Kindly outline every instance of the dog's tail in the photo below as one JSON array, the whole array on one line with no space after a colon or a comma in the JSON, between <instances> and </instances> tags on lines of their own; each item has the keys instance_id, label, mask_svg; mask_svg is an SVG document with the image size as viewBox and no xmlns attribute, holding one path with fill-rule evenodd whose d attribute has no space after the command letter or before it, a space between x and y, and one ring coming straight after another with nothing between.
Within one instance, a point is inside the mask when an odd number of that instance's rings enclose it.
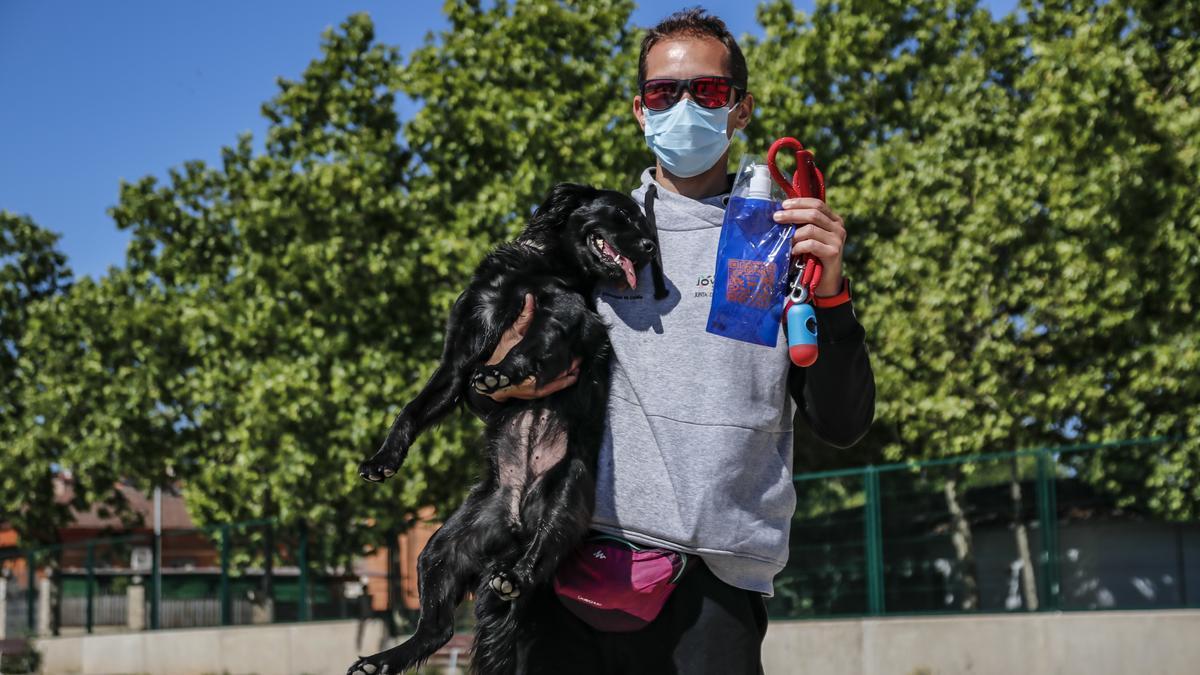
<instances>
[{"instance_id":1,"label":"dog's tail","mask_svg":"<svg viewBox=\"0 0 1200 675\"><path fill-rule=\"evenodd\" d=\"M476 675L510 675L517 672L520 648L527 640L519 617L527 613L525 598L521 598L516 601L490 603L484 611L477 611L477 620L471 660L471 674Z\"/></svg>"}]
</instances>

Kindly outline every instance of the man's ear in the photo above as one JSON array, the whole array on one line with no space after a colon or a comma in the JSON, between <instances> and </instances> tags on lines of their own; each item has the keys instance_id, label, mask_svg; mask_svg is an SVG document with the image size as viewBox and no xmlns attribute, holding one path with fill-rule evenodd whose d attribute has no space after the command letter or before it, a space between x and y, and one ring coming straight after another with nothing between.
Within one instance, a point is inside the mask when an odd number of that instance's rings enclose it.
<instances>
[{"instance_id":1,"label":"man's ear","mask_svg":"<svg viewBox=\"0 0 1200 675\"><path fill-rule=\"evenodd\" d=\"M643 106L641 104L641 95L635 95L632 105L634 115L643 133L645 129L645 114Z\"/></svg>"},{"instance_id":2,"label":"man's ear","mask_svg":"<svg viewBox=\"0 0 1200 675\"><path fill-rule=\"evenodd\" d=\"M734 110L731 118L736 129L744 129L750 122L752 118L754 106L754 100L751 94L747 92Z\"/></svg>"}]
</instances>

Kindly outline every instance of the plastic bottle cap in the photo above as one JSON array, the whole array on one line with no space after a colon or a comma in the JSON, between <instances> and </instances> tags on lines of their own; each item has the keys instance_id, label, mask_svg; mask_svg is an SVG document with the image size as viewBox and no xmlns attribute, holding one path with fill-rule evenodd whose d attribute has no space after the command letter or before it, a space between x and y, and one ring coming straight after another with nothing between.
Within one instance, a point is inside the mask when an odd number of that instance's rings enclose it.
<instances>
[{"instance_id":1,"label":"plastic bottle cap","mask_svg":"<svg viewBox=\"0 0 1200 675\"><path fill-rule=\"evenodd\" d=\"M753 168L753 174L750 181L747 198L753 199L772 200L771 194L773 182L767 165L761 164L755 164Z\"/></svg>"}]
</instances>

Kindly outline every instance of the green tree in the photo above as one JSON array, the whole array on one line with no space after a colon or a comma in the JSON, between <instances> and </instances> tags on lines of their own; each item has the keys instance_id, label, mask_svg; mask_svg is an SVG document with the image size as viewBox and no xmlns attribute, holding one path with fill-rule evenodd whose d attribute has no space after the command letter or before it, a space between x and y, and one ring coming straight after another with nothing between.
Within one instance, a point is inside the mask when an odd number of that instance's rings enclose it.
<instances>
[{"instance_id":1,"label":"green tree","mask_svg":"<svg viewBox=\"0 0 1200 675\"><path fill-rule=\"evenodd\" d=\"M627 0L496 3L487 9L472 0L446 3L450 27L416 51L398 75L398 87L423 106L403 131L422 169L413 176L410 199L421 204L428 226L445 232L423 263L445 272L447 281L437 306L441 317L473 269L494 243L514 237L530 212L550 187L560 181L585 182L619 189L633 187L638 172L649 162L644 141L628 109L635 90L638 40L627 23L634 4Z\"/></svg>"},{"instance_id":2,"label":"green tree","mask_svg":"<svg viewBox=\"0 0 1200 675\"><path fill-rule=\"evenodd\" d=\"M7 523L25 533L41 530L47 521L51 522L65 510L55 503L51 481L53 468L45 461L20 462L14 445L23 432L21 425L28 419L27 407L21 395L22 383L36 377L36 364L20 362L22 340L29 330L36 304L53 299L70 287L72 275L64 256L55 246L60 236L38 226L31 218L0 210L0 448L4 448L4 459L0 473L0 523Z\"/></svg>"},{"instance_id":3,"label":"green tree","mask_svg":"<svg viewBox=\"0 0 1200 675\"><path fill-rule=\"evenodd\" d=\"M934 143L926 140L949 124L961 127L1000 124L984 106L1003 106L1007 102L993 93L987 103L973 99L983 86L1006 88L1021 66L1014 18L998 22L974 2L931 0L917 3L889 0L818 1L811 16L784 0L760 4L758 17L765 35L745 42L758 116L747 132L750 149L760 152L779 136L794 135L814 151L827 179L829 204L845 217L849 234L846 258L848 275L855 279L857 313L864 319L876 361L889 358L890 333L880 330L874 302L883 296L893 297L895 282L880 265L910 264L910 258L879 261L878 240L915 225L919 215L864 201L868 191L876 202L919 188L923 170L938 175L954 157L949 153L924 159L920 169L905 157L916 143ZM904 387L903 379L876 362L876 374L880 387L875 427L865 440L850 451L828 448L799 425L796 449L797 470L818 470L899 457L894 446L897 419L888 406L904 406L892 395L894 387ZM1000 141L990 132L976 130L961 142L976 156L989 157ZM943 251L931 250L920 258L922 264L939 265ZM871 161L884 162L883 175L871 174ZM911 447L902 456L919 459L924 449ZM912 358L909 343L895 352ZM975 107L962 107L962 100L975 101Z\"/></svg>"},{"instance_id":4,"label":"green tree","mask_svg":"<svg viewBox=\"0 0 1200 675\"><path fill-rule=\"evenodd\" d=\"M1200 245L1196 200L1190 197L1200 139L1193 107L1200 34L1184 25L1162 44L1151 21L1163 18L1138 12L1153 2L1028 6L1029 19L1015 34L1004 28L998 37L1011 55L994 62L994 48L964 57L938 86L918 89L929 124L913 133L899 133L864 155L865 178L846 198L860 207L859 218L879 223L862 243L871 252L864 282L884 290L867 304L879 357L883 418L896 426L896 439L887 452L892 459L974 453L1025 446L1155 435L1196 437L1200 388L1195 366L1199 353L1193 303L1200 283L1195 261ZM1200 448L1194 439L1157 458L1123 455L1119 463L1143 467L1143 476L1126 487L1165 513L1193 517L1200 494L1195 474ZM1173 70L1150 53L1191 54L1191 70ZM1020 63L1024 65L993 81L1003 62Z\"/></svg>"},{"instance_id":5,"label":"green tree","mask_svg":"<svg viewBox=\"0 0 1200 675\"><path fill-rule=\"evenodd\" d=\"M848 233L847 271L856 280L857 310L868 330L878 389L875 430L853 454L825 452L810 434L798 434L796 464L802 470L863 461L918 459L979 452L1013 440L1006 436L989 437L966 422L950 429L936 412L955 403L955 376L963 374L947 350L953 347L969 352L991 320L981 313L1005 311L974 287L976 269L986 264L992 232L981 225L969 231L977 240L971 248L960 248L968 215L981 221L996 216L989 205L968 199L977 180L985 184L1003 161L1007 130L1014 115L1010 81L1023 67L1015 20L996 21L975 3L934 0L919 3L867 1L818 2L811 18L782 1L759 7L765 38L750 45L751 67L762 112L752 131L752 146L766 147L776 135L795 134L814 149L827 177L829 203L846 217ZM972 539L962 502L961 477L952 475L934 488L944 496L965 608L978 606ZM981 314L975 323L963 322L963 313L975 305ZM945 340L946 349L932 353L925 337Z\"/></svg>"},{"instance_id":6,"label":"green tree","mask_svg":"<svg viewBox=\"0 0 1200 675\"><path fill-rule=\"evenodd\" d=\"M1027 20L993 20L976 2L819 2L811 20L780 1L759 9L766 36L750 50L762 110L754 146L787 131L811 143L827 170L830 203L846 213L851 239L847 267L858 283L858 311L868 329L879 390L875 447L860 451L893 461L958 456L1077 441L1167 435L1192 439L1169 447L1096 454L1085 467L1092 483L1165 514L1195 518L1200 500L1200 385L1194 299L1200 289L1200 225L1194 193L1200 135L1196 107L1200 39L1195 12L1151 1L1020 3ZM968 475L950 473L942 484L965 577L970 577L970 534L960 502Z\"/></svg>"},{"instance_id":7,"label":"green tree","mask_svg":"<svg viewBox=\"0 0 1200 675\"><path fill-rule=\"evenodd\" d=\"M353 473L356 461L378 443L396 405L411 397L431 369L441 326L429 292L444 283L441 271L421 263L438 240L454 231L432 229L408 195L412 157L400 138L393 91L401 61L397 49L375 44L370 19L357 15L324 37L321 57L310 64L299 81L279 80L279 93L262 108L270 123L263 153L254 155L248 135L224 152L220 168L191 161L164 186L149 178L122 187L120 204L111 212L119 227L132 230L128 281L131 295L149 297L161 292L162 305L180 319L181 357L161 374L179 377L177 440L162 468L186 480L188 505L202 521L213 522L277 515L287 523L307 519L330 550L350 556L362 542L366 516L377 517L384 529L401 524L406 510L424 499L438 501L457 496L472 466L461 458L470 428L456 421L433 433L407 466L401 495L362 484Z\"/></svg>"},{"instance_id":8,"label":"green tree","mask_svg":"<svg viewBox=\"0 0 1200 675\"><path fill-rule=\"evenodd\" d=\"M1200 163L1200 14L1193 8L1145 0L1108 3L1038 3L1030 6L1030 48L1038 58L1016 83L1027 104L1020 117L1014 163L1025 167L1027 209L1046 238L1042 246L1024 252L1020 262L1026 276L1048 280L1041 295L1030 283L1018 344L1027 357L1023 419L1049 436L1099 440L1152 436L1179 437L1183 442L1095 454L1086 459L1085 477L1126 504L1135 502L1171 517L1194 519L1200 515L1200 326L1195 319L1200 281L1200 205L1194 193Z\"/></svg>"},{"instance_id":9,"label":"green tree","mask_svg":"<svg viewBox=\"0 0 1200 675\"><path fill-rule=\"evenodd\" d=\"M398 478L381 487L362 483L355 474L357 461L375 451L396 411L422 387L438 359L447 309L488 247L515 233L548 186L563 179L611 184L604 176L620 175L619 187L633 181L629 151L640 146L637 132L611 133L629 101L630 33L624 28L631 3L448 4L451 28L415 51L406 66L396 49L375 43L370 19L359 14L324 36L321 56L262 108L270 123L263 153L255 154L248 135L223 151L220 166L188 161L162 183L150 177L123 186L112 217L133 235L126 266L96 283L84 283L45 311L28 353L47 363L36 391L28 390L33 423L21 439L24 455L73 470L81 503L112 501L112 482L125 477L144 489L182 479L190 509L204 523L277 515L286 522L309 521L330 555L346 557L405 523L406 514L421 504L455 505L481 466L475 440L480 428L469 415L455 417L423 436ZM393 105L398 92L415 97L425 106L402 134Z\"/></svg>"}]
</instances>

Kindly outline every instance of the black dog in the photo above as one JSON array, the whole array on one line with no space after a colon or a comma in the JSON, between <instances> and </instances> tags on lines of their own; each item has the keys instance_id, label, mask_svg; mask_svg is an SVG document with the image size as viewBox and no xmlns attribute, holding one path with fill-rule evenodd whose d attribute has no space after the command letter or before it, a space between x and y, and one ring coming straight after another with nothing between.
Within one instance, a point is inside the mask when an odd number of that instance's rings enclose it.
<instances>
[{"instance_id":1,"label":"black dog","mask_svg":"<svg viewBox=\"0 0 1200 675\"><path fill-rule=\"evenodd\" d=\"M609 346L606 330L590 299L595 285L606 281L636 287L636 272L655 252L654 235L634 200L621 193L566 183L555 186L516 241L501 246L484 259L450 313L441 363L423 390L397 416L379 452L359 466L360 477L377 482L396 473L417 435L465 400L469 387L486 394L534 375L541 381L567 370L575 354L582 357L577 384L540 400L510 402L488 416L486 436L489 462L488 473L430 540L418 559L421 614L413 637L397 647L359 660L348 670L352 674L396 674L423 662L453 636L453 613L468 591L476 593L476 627L472 671L489 675L513 672L517 665L523 613L537 587L550 581L559 563L586 535L593 505L596 454L602 437L609 373ZM537 310L523 339L496 366L483 365L523 307L525 293L533 293Z\"/></svg>"}]
</instances>

